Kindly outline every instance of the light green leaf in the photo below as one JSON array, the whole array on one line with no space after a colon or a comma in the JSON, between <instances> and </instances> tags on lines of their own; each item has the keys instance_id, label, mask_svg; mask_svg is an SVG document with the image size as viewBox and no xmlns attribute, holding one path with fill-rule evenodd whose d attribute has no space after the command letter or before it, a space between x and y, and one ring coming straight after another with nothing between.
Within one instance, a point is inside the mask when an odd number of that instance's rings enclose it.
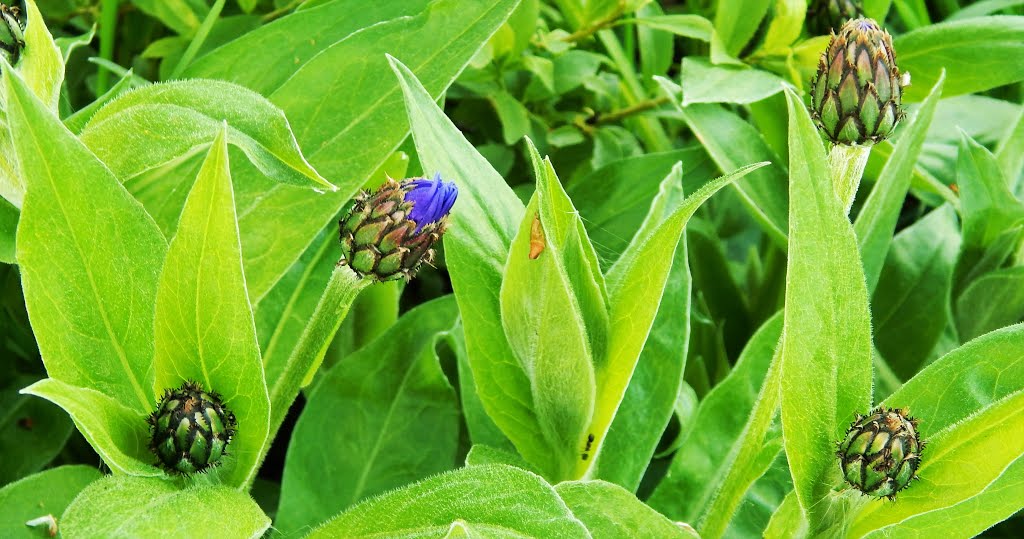
<instances>
[{"instance_id":1,"label":"light green leaf","mask_svg":"<svg viewBox=\"0 0 1024 539\"><path fill-rule=\"evenodd\" d=\"M197 2L190 0L132 0L133 4L141 11L157 19L166 26L182 36L191 36L195 33L208 11L205 2Z\"/></svg>"},{"instance_id":2,"label":"light green leaf","mask_svg":"<svg viewBox=\"0 0 1024 539\"><path fill-rule=\"evenodd\" d=\"M92 102L78 110L70 116L64 119L64 123L67 128L77 135L80 135L85 126L97 112L113 100L131 89L146 85L145 81L140 81L130 69L128 73L121 77L109 90Z\"/></svg>"},{"instance_id":3,"label":"light green leaf","mask_svg":"<svg viewBox=\"0 0 1024 539\"><path fill-rule=\"evenodd\" d=\"M899 233L893 241L880 275L871 303L874 332L874 342L893 370L904 380L913 376L926 361L952 318L949 303L950 286L954 264L961 243L955 212L948 204L930 213Z\"/></svg>"},{"instance_id":4,"label":"light green leaf","mask_svg":"<svg viewBox=\"0 0 1024 539\"><path fill-rule=\"evenodd\" d=\"M237 50L232 43L223 57L219 50L206 56L219 58L200 71L189 70L186 74L223 78L245 71L268 71L267 75L281 78L276 82L244 85L266 95L281 108L293 124L305 127L295 134L316 169L336 182L340 191L321 195L292 186L276 184L248 174L237 180L240 224L246 262L246 276L253 299L261 298L310 245L316 234L334 218L371 173L387 160L406 135L407 123L402 108L400 87L390 73L385 53L399 56L419 74L435 100L514 8L517 0L440 0L408 14L331 41L301 51L285 47L276 35L284 25L270 25L248 35L264 41L260 51L272 46L276 52L238 58L227 53ZM364 3L344 2L330 4L281 19L280 23L299 17L324 17L343 4L352 10L333 17L331 23L349 19L348 13L368 11ZM287 72L277 73L265 67L271 58L289 64ZM413 9L410 2L386 2L406 9ZM303 41L316 40L299 26ZM307 63L300 59L313 56ZM294 60L300 58L298 70Z\"/></svg>"},{"instance_id":5,"label":"light green leaf","mask_svg":"<svg viewBox=\"0 0 1024 539\"><path fill-rule=\"evenodd\" d=\"M715 27L709 20L699 15L685 14L673 14L669 15L651 15L638 17L632 21L643 27L660 30L681 36L696 39L710 43L710 61L715 64L725 64L744 65L741 61L727 51L726 46Z\"/></svg>"},{"instance_id":6,"label":"light green leaf","mask_svg":"<svg viewBox=\"0 0 1024 539\"><path fill-rule=\"evenodd\" d=\"M689 337L691 281L687 256L685 232L673 256L672 268L651 330L596 464L596 477L620 485L633 492L637 490L674 411L685 367ZM640 234L666 217L684 199L680 166L676 166L661 182L659 192L649 204L649 210L643 223L631 223L629 219L621 219Z\"/></svg>"},{"instance_id":7,"label":"light green leaf","mask_svg":"<svg viewBox=\"0 0 1024 539\"><path fill-rule=\"evenodd\" d=\"M515 447L487 413L479 395L469 360L464 329L460 320L458 327L449 334L448 343L456 357L457 363L461 411L468 431L469 439L473 446L490 447L496 450L515 455L519 466L525 469L533 469L515 451ZM472 464L467 455L467 465Z\"/></svg>"},{"instance_id":8,"label":"light green leaf","mask_svg":"<svg viewBox=\"0 0 1024 539\"><path fill-rule=\"evenodd\" d=\"M17 71L25 83L50 111L56 112L60 98L60 91L64 76L64 63L62 53L56 45L34 0L26 0L26 23L24 52L17 66Z\"/></svg>"},{"instance_id":9,"label":"light green leaf","mask_svg":"<svg viewBox=\"0 0 1024 539\"><path fill-rule=\"evenodd\" d=\"M808 9L808 0L775 0L772 12L772 20L768 27L761 50L767 53L776 52L788 52L788 49L800 36Z\"/></svg>"},{"instance_id":10,"label":"light green leaf","mask_svg":"<svg viewBox=\"0 0 1024 539\"><path fill-rule=\"evenodd\" d=\"M18 77L5 70L2 77L10 128L19 135L13 139L23 174L30 180L18 230L18 253L26 302L37 341L49 375L71 385L97 389L138 413L149 413L157 399L152 389L153 369L153 307L160 263L163 259L166 247L159 230L142 208L99 161L60 122Z\"/></svg>"},{"instance_id":11,"label":"light green leaf","mask_svg":"<svg viewBox=\"0 0 1024 539\"><path fill-rule=\"evenodd\" d=\"M158 393L165 389L178 387L186 380L197 380L206 390L219 392L225 405L236 416L238 427L229 448L232 459L214 471L228 484L244 490L255 476L259 455L267 440L269 425L269 399L243 273L227 149L228 130L225 124L215 140L185 203L177 233L170 243L156 298L155 341L156 345L154 390Z\"/></svg>"},{"instance_id":12,"label":"light green leaf","mask_svg":"<svg viewBox=\"0 0 1024 539\"><path fill-rule=\"evenodd\" d=\"M851 536L859 537L873 530L878 530L877 536L905 536L906 532L901 529L903 522L912 517L948 508L976 496L1012 468L1012 464L1024 455L1024 436L1019 435L1024 429L1024 391L1018 391L979 410L974 414L926 439L928 445L923 452L918 475L921 480L899 494L899 504L886 504L880 500L870 503L858 514L851 529ZM941 512L918 520L916 526L933 526L945 524L946 529L955 528L959 533L961 521L956 514ZM981 531L995 523L976 517L970 519L969 527ZM1024 493L1010 493L1018 508L1024 504Z\"/></svg>"},{"instance_id":13,"label":"light green leaf","mask_svg":"<svg viewBox=\"0 0 1024 539\"><path fill-rule=\"evenodd\" d=\"M438 342L456 324L457 310L453 297L446 297L421 305L402 317L392 329L327 372L311 395L291 437L282 483L281 502L274 525L280 532L289 533L321 522L366 498L454 468L458 438L458 413L455 393L441 369L435 349Z\"/></svg>"},{"instance_id":14,"label":"light green leaf","mask_svg":"<svg viewBox=\"0 0 1024 539\"><path fill-rule=\"evenodd\" d=\"M201 530L203 534L219 537L260 537L270 526L270 520L248 494L221 486L195 485L179 490L173 483L159 479L116 476L110 476L92 483L82 491L66 510L60 522L62 534L68 537L87 537L122 538L190 536Z\"/></svg>"},{"instance_id":15,"label":"light green leaf","mask_svg":"<svg viewBox=\"0 0 1024 539\"><path fill-rule=\"evenodd\" d=\"M432 477L420 482L366 501L339 515L306 537L336 537L342 534L353 539L363 537L443 537L452 525L461 521L488 536L507 537L542 537L551 539L586 537L587 531L553 489L538 476L516 468L500 465L470 467Z\"/></svg>"},{"instance_id":16,"label":"light green leaf","mask_svg":"<svg viewBox=\"0 0 1024 539\"><path fill-rule=\"evenodd\" d=\"M1024 171L1024 107L1020 109L1017 119L1012 128L999 142L995 154L1002 170L1009 183L1011 191L1020 198L1024 198L1021 191L1022 181L1022 171Z\"/></svg>"},{"instance_id":17,"label":"light green leaf","mask_svg":"<svg viewBox=\"0 0 1024 539\"><path fill-rule=\"evenodd\" d=\"M15 264L16 244L16 237L20 211L5 198L0 197L0 263L9 264ZM0 126L0 138L2 138L7 131L5 126Z\"/></svg>"},{"instance_id":18,"label":"light green leaf","mask_svg":"<svg viewBox=\"0 0 1024 539\"><path fill-rule=\"evenodd\" d=\"M126 407L113 398L94 389L72 386L52 377L40 381L22 390L24 394L34 395L48 400L63 408L73 419L78 429L107 465L115 472L138 476L159 476L163 473L152 464L156 460L149 449L150 432L144 414Z\"/></svg>"},{"instance_id":19,"label":"light green leaf","mask_svg":"<svg viewBox=\"0 0 1024 539\"><path fill-rule=\"evenodd\" d=\"M785 248L788 212L786 168L778 163L778 159L755 128L735 114L718 105L708 104L699 104L680 109L682 118L693 131L721 170L732 170L745 163L768 160L774 163L759 171L753 172L750 177L735 184L736 188L758 222L766 233L781 247Z\"/></svg>"},{"instance_id":20,"label":"light green leaf","mask_svg":"<svg viewBox=\"0 0 1024 539\"><path fill-rule=\"evenodd\" d=\"M904 99L909 102L921 100L938 79L942 70L946 70L947 78L943 93L947 96L975 93L1012 83L1024 79L1024 62L1006 62L1007 58L1020 58L1024 53L1024 16L987 16L940 23L923 27L896 37L893 44L901 71L912 73L913 85L905 90Z\"/></svg>"},{"instance_id":21,"label":"light green leaf","mask_svg":"<svg viewBox=\"0 0 1024 539\"><path fill-rule=\"evenodd\" d=\"M609 270L606 276L608 295L610 327L607 356L604 362L596 366L597 400L590 432L595 435L595 453L599 452L625 392L653 323L671 267L673 256L686 223L700 205L720 189L768 163L759 163L746 166L706 184L687 198L663 221L638 238ZM577 461L577 477L590 473L591 461Z\"/></svg>"},{"instance_id":22,"label":"light green leaf","mask_svg":"<svg viewBox=\"0 0 1024 539\"><path fill-rule=\"evenodd\" d=\"M776 351L782 331L782 315L775 315L752 336L731 373L704 398L680 450L675 454L667 474L648 501L652 506L671 518L695 524L702 533L711 537L721 536L750 485L764 473L781 449L781 432L770 432L778 403L779 368Z\"/></svg>"},{"instance_id":23,"label":"light green leaf","mask_svg":"<svg viewBox=\"0 0 1024 539\"><path fill-rule=\"evenodd\" d=\"M961 139L957 170L957 176L962 202L964 249L981 249L992 244L998 236L1011 227L1024 221L1024 204L1013 196L995 158L989 150L963 134Z\"/></svg>"},{"instance_id":24,"label":"light green leaf","mask_svg":"<svg viewBox=\"0 0 1024 539\"><path fill-rule=\"evenodd\" d=\"M990 272L973 281L959 296L956 303L956 325L961 341L965 342L993 330L1019 322L1024 318L1024 267L1019 266Z\"/></svg>"},{"instance_id":25,"label":"light green leaf","mask_svg":"<svg viewBox=\"0 0 1024 539\"><path fill-rule=\"evenodd\" d=\"M690 528L689 533L639 500L630 492L617 485L601 481L572 481L558 484L555 490L577 518L581 520L594 537L630 539L638 537L677 538L699 538Z\"/></svg>"},{"instance_id":26,"label":"light green leaf","mask_svg":"<svg viewBox=\"0 0 1024 539\"><path fill-rule=\"evenodd\" d=\"M891 156L879 175L874 187L856 218L854 229L857 235L869 292L873 292L878 281L903 203L911 184L914 166L925 142L925 138L942 91L944 76L940 77L909 125L903 132Z\"/></svg>"},{"instance_id":27,"label":"light green leaf","mask_svg":"<svg viewBox=\"0 0 1024 539\"><path fill-rule=\"evenodd\" d=\"M795 489L789 493L772 516L763 535L765 539L780 539L803 538L808 536L808 524L798 501Z\"/></svg>"},{"instance_id":28,"label":"light green leaf","mask_svg":"<svg viewBox=\"0 0 1024 539\"><path fill-rule=\"evenodd\" d=\"M458 184L460 193L451 215L451 224L445 236L445 257L462 317L470 366L478 394L487 413L528 462L543 463L554 450L543 437L534 409L534 401L529 380L511 349L502 326L499 293L511 243L525 211L523 205L505 182L461 134L437 105L408 68L393 59L393 67L402 85L414 140L425 169L438 171Z\"/></svg>"},{"instance_id":29,"label":"light green leaf","mask_svg":"<svg viewBox=\"0 0 1024 539\"><path fill-rule=\"evenodd\" d=\"M27 526L26 522L51 514L57 521L59 531L61 522L59 520L65 509L80 491L93 481L100 479L102 475L95 467L82 465L67 465L44 471L5 486L0 491L0 535L9 539L36 539L49 535L44 524L37 528Z\"/></svg>"},{"instance_id":30,"label":"light green leaf","mask_svg":"<svg viewBox=\"0 0 1024 539\"><path fill-rule=\"evenodd\" d=\"M151 85L122 94L95 113L82 130L81 138L111 169L122 181L204 149L226 120L229 125L229 142L241 149L262 173L279 181L302 186L315 185L330 189L334 187L308 164L300 151L287 118L271 103L255 92L231 83L207 80L190 80Z\"/></svg>"},{"instance_id":31,"label":"light green leaf","mask_svg":"<svg viewBox=\"0 0 1024 539\"><path fill-rule=\"evenodd\" d=\"M872 350L868 296L853 229L831 184L824 149L802 101L794 94L787 91L789 110L790 183L790 227L782 355L781 411L785 445L799 502L809 521L812 535L824 523L830 508L828 497L839 476L834 456L836 442L857 413L865 413L871 405Z\"/></svg>"},{"instance_id":32,"label":"light green leaf","mask_svg":"<svg viewBox=\"0 0 1024 539\"><path fill-rule=\"evenodd\" d=\"M989 15L1002 10L1019 5L1024 4L1024 0L983 0L967 5L950 16L945 20L949 21L960 20Z\"/></svg>"},{"instance_id":33,"label":"light green leaf","mask_svg":"<svg viewBox=\"0 0 1024 539\"><path fill-rule=\"evenodd\" d=\"M728 103L747 104L762 100L783 90L787 83L777 76L764 70L726 66L718 66L711 64L707 59L686 57L681 64L682 107L697 103Z\"/></svg>"},{"instance_id":34,"label":"light green leaf","mask_svg":"<svg viewBox=\"0 0 1024 539\"><path fill-rule=\"evenodd\" d=\"M529 464L513 451L508 451L481 444L474 444L470 449L466 457L466 466L479 466L500 464L517 467L526 470L531 470Z\"/></svg>"}]
</instances>

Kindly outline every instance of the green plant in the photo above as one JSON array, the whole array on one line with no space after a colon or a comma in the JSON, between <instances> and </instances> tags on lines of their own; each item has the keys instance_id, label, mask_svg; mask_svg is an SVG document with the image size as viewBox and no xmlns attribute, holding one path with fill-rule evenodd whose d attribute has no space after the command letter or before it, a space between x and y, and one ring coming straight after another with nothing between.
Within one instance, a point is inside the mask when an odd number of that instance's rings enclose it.
<instances>
[{"instance_id":1,"label":"green plant","mask_svg":"<svg viewBox=\"0 0 1024 539\"><path fill-rule=\"evenodd\" d=\"M1024 12L1013 2L865 2L859 9L877 24L853 21L833 39L819 19L854 9L846 2L808 12L807 2L579 0L237 0L29 0L4 13L0 46L0 366L7 374L0 387L0 537L33 537L55 529L65 537L235 536L834 537L1020 535L1024 502L1024 398L1024 106ZM862 53L875 69L857 70Z\"/></svg>"}]
</instances>

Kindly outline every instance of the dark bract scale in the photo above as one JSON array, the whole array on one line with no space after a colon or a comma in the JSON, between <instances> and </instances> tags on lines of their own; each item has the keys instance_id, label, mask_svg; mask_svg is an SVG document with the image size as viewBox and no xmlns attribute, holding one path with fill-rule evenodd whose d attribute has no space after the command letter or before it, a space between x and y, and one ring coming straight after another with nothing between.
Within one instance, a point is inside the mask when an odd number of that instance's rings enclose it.
<instances>
[{"instance_id":1,"label":"dark bract scale","mask_svg":"<svg viewBox=\"0 0 1024 539\"><path fill-rule=\"evenodd\" d=\"M906 409L899 410L880 407L867 416L859 416L851 425L844 440L839 443L838 455L844 477L848 483L863 493L871 496L894 498L897 492L907 487L916 474L924 444L918 437L917 420L911 417Z\"/></svg>"},{"instance_id":2,"label":"dark bract scale","mask_svg":"<svg viewBox=\"0 0 1024 539\"><path fill-rule=\"evenodd\" d=\"M178 388L166 391L157 408L148 418L151 428L151 450L157 455L161 467L172 473L190 474L203 472L217 464L226 453L226 449L236 430L236 419L224 405L216 392L207 392L199 383L188 381Z\"/></svg>"},{"instance_id":3,"label":"dark bract scale","mask_svg":"<svg viewBox=\"0 0 1024 539\"><path fill-rule=\"evenodd\" d=\"M0 3L0 52L10 65L17 64L26 45L24 38L25 23L22 10L17 6L10 6Z\"/></svg>"},{"instance_id":4,"label":"dark bract scale","mask_svg":"<svg viewBox=\"0 0 1024 539\"><path fill-rule=\"evenodd\" d=\"M852 145L878 142L889 136L904 113L901 107L902 81L897 65L890 35L872 20L863 18L848 21L837 34L833 34L827 49L820 59L817 74L812 82L811 95L811 116L832 143Z\"/></svg>"},{"instance_id":5,"label":"dark bract scale","mask_svg":"<svg viewBox=\"0 0 1024 539\"><path fill-rule=\"evenodd\" d=\"M358 276L382 281L412 278L423 263L430 263L434 257L433 245L441 238L447 227L447 217L457 197L458 191L454 183L444 181L438 173L433 179L417 178L400 181L390 179L374 193L364 192L357 196L349 214L339 222L342 258L339 264L348 265Z\"/></svg>"}]
</instances>

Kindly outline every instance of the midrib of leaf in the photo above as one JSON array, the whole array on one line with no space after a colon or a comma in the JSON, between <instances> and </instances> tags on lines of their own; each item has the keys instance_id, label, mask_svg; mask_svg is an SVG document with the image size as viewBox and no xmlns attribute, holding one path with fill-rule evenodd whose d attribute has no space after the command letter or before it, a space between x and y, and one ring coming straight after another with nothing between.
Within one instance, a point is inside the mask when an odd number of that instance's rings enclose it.
<instances>
[{"instance_id":1,"label":"midrib of leaf","mask_svg":"<svg viewBox=\"0 0 1024 539\"><path fill-rule=\"evenodd\" d=\"M76 253L80 259L86 272L97 310L100 314L107 332L116 351L120 362L142 406L143 411L148 410L151 405L145 392L137 379L128 362L126 354L120 341L113 330L104 304L97 288L91 267L87 264L85 255L81 248L75 228L71 224L67 217L67 211L64 205L60 192L55 183L48 159L39 159L46 172L46 178L54 195L54 199L60 208L61 219L65 222L67 232L72 238ZM35 146L39 155L47 155L43 149L34 131L29 131L27 135ZM19 107L25 107L15 92L9 92L8 98L19 100Z\"/></svg>"},{"instance_id":2,"label":"midrib of leaf","mask_svg":"<svg viewBox=\"0 0 1024 539\"><path fill-rule=\"evenodd\" d=\"M273 331L267 345L266 351L262 356L264 368L266 367L276 348L286 320L290 317L295 305L302 294L304 285L318 265L324 254L332 244L332 241L326 240L323 244L312 261L308 264L301 277L299 283L292 291L285 307L278 318Z\"/></svg>"},{"instance_id":3,"label":"midrib of leaf","mask_svg":"<svg viewBox=\"0 0 1024 539\"><path fill-rule=\"evenodd\" d=\"M380 449L383 437L383 433L389 430L383 427L377 434L373 448L369 457L366 461L359 478L353 491L352 497L347 505L349 508L360 499L360 495L365 487L369 471L375 462ZM410 362L406 370L395 394L395 398L391 400L383 425L385 427L391 423L397 403L409 382L411 373L415 370L415 366L422 359L419 357ZM421 347L417 353L418 356L423 353L428 347ZM431 339L431 346L436 343L436 339Z\"/></svg>"},{"instance_id":4,"label":"midrib of leaf","mask_svg":"<svg viewBox=\"0 0 1024 539\"><path fill-rule=\"evenodd\" d=\"M217 198L214 192L210 192L208 197L209 201L205 225L203 229L198 262L196 269L195 314L194 319L196 334L196 349L201 368L207 388L212 388L213 386L205 360L204 347L202 343L203 337L200 326L200 313L202 312L200 302L201 295L198 290L202 289L203 275L203 261L205 260L211 223L213 219L215 202ZM218 153L218 161L215 168L211 166L211 172L216 174L223 173L223 164ZM212 191L217 190L215 185Z\"/></svg>"}]
</instances>

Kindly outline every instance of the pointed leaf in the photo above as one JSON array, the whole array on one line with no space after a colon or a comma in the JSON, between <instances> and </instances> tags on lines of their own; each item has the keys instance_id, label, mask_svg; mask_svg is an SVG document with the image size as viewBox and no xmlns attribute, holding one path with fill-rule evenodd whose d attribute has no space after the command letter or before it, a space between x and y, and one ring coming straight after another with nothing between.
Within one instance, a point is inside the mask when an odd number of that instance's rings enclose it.
<instances>
[{"instance_id":1,"label":"pointed leaf","mask_svg":"<svg viewBox=\"0 0 1024 539\"><path fill-rule=\"evenodd\" d=\"M573 481L560 483L556 487L556 491L577 518L581 520L594 537L628 539L636 537L679 538L693 538L698 536L691 530L688 534L684 529L649 507L639 500L630 492L617 485L601 481Z\"/></svg>"},{"instance_id":2,"label":"pointed leaf","mask_svg":"<svg viewBox=\"0 0 1024 539\"><path fill-rule=\"evenodd\" d=\"M26 522L47 515L51 515L58 519L79 492L89 484L101 478L102 474L94 466L78 465L66 465L41 472L5 486L0 490L0 515L4 515L0 522L0 535L9 539L35 539L46 536L45 525L37 528L27 526Z\"/></svg>"}]
</instances>

